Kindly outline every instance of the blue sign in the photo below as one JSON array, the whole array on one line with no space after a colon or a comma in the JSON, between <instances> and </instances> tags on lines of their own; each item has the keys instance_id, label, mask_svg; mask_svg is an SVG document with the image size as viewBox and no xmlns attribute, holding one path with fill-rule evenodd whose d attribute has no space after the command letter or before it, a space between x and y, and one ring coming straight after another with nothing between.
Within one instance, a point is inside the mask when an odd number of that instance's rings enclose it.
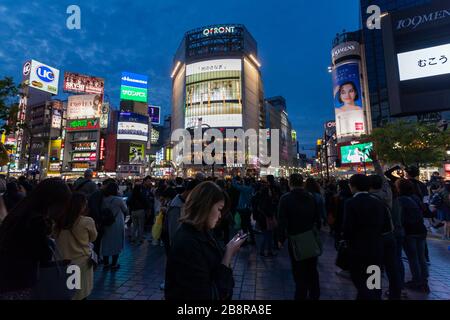
<instances>
[{"instance_id":1,"label":"blue sign","mask_svg":"<svg viewBox=\"0 0 450 320\"><path fill-rule=\"evenodd\" d=\"M52 82L55 78L54 79L54 74L51 69L45 66L41 66L36 69L36 73L37 75L42 81L47 82Z\"/></svg>"},{"instance_id":2,"label":"blue sign","mask_svg":"<svg viewBox=\"0 0 450 320\"><path fill-rule=\"evenodd\" d=\"M160 118L160 107L156 106L151 106L149 105L148 111L150 119L152 124L158 125L161 123Z\"/></svg>"},{"instance_id":3,"label":"blue sign","mask_svg":"<svg viewBox=\"0 0 450 320\"><path fill-rule=\"evenodd\" d=\"M126 72L122 72L121 85L124 86L139 88L147 89L148 85L148 77L144 75L137 74Z\"/></svg>"}]
</instances>

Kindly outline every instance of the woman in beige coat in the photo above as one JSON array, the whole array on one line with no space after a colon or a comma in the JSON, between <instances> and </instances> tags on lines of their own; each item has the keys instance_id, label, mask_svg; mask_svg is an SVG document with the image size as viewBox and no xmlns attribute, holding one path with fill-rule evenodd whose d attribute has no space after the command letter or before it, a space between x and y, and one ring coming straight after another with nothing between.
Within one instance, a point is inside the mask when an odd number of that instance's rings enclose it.
<instances>
[{"instance_id":1,"label":"woman in beige coat","mask_svg":"<svg viewBox=\"0 0 450 320\"><path fill-rule=\"evenodd\" d=\"M61 254L63 259L71 260L71 264L79 265L81 273L81 288L76 293L73 300L81 300L86 299L90 294L93 288L93 279L94 277L93 266L90 261L91 246L89 245L97 238L97 232L94 220L86 215L88 211L87 206L87 199L85 195L81 193L73 193L69 207L65 214L61 216L56 226L55 236L57 247Z\"/></svg>"}]
</instances>

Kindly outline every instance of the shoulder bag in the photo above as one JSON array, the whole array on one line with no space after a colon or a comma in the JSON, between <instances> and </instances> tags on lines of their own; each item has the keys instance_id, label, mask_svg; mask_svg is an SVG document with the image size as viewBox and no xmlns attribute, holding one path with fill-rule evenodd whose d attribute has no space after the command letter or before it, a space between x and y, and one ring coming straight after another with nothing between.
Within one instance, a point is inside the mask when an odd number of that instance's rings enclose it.
<instances>
[{"instance_id":1,"label":"shoulder bag","mask_svg":"<svg viewBox=\"0 0 450 320\"><path fill-rule=\"evenodd\" d=\"M317 257L321 255L323 251L323 246L320 237L319 232L316 227L314 227L307 231L293 236L289 236L289 240L291 244L293 251L295 261L302 261L311 258Z\"/></svg>"}]
</instances>

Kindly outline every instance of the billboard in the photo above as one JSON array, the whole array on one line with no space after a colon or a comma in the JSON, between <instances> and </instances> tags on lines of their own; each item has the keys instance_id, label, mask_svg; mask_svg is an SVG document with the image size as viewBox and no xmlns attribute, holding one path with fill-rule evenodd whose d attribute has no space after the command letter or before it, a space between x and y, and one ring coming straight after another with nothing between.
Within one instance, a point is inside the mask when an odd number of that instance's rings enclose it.
<instances>
[{"instance_id":1,"label":"billboard","mask_svg":"<svg viewBox=\"0 0 450 320\"><path fill-rule=\"evenodd\" d=\"M161 123L160 118L160 109L162 109L158 106L150 106L149 104L148 109L148 113L152 124L158 125Z\"/></svg>"},{"instance_id":2,"label":"billboard","mask_svg":"<svg viewBox=\"0 0 450 320\"><path fill-rule=\"evenodd\" d=\"M129 100L141 102L147 102L148 98L147 94L148 94L147 88L148 86L148 77L144 75L136 74L128 72L122 72L121 83L121 92L120 99L125 100Z\"/></svg>"},{"instance_id":3,"label":"billboard","mask_svg":"<svg viewBox=\"0 0 450 320\"><path fill-rule=\"evenodd\" d=\"M68 98L67 112L66 119L79 119L96 118L100 118L102 108L103 100L102 95L73 95Z\"/></svg>"},{"instance_id":4,"label":"billboard","mask_svg":"<svg viewBox=\"0 0 450 320\"><path fill-rule=\"evenodd\" d=\"M60 129L62 124L62 111L57 109L53 109L52 111L51 128Z\"/></svg>"},{"instance_id":5,"label":"billboard","mask_svg":"<svg viewBox=\"0 0 450 320\"><path fill-rule=\"evenodd\" d=\"M400 53L397 55L399 68L400 81L403 81L430 77L439 75L450 74L450 44L446 44L444 45L436 46L423 49Z\"/></svg>"},{"instance_id":6,"label":"billboard","mask_svg":"<svg viewBox=\"0 0 450 320\"><path fill-rule=\"evenodd\" d=\"M366 143L361 143L350 145L340 147L341 159L341 164L349 164L368 163L373 161L369 156L369 150L373 148L373 142L368 142Z\"/></svg>"},{"instance_id":7,"label":"billboard","mask_svg":"<svg viewBox=\"0 0 450 320\"><path fill-rule=\"evenodd\" d=\"M28 86L56 95L58 94L59 74L59 70L42 63L35 60L30 61L25 63L23 70L24 79L28 82Z\"/></svg>"},{"instance_id":8,"label":"billboard","mask_svg":"<svg viewBox=\"0 0 450 320\"><path fill-rule=\"evenodd\" d=\"M103 129L108 127L109 119L110 106L109 103L103 103L102 106L100 118L100 128L102 128Z\"/></svg>"},{"instance_id":9,"label":"billboard","mask_svg":"<svg viewBox=\"0 0 450 320\"><path fill-rule=\"evenodd\" d=\"M145 151L144 145L142 144L138 144L130 143L129 152L129 163L132 164L140 164L144 162L145 156L144 149Z\"/></svg>"},{"instance_id":10,"label":"billboard","mask_svg":"<svg viewBox=\"0 0 450 320\"><path fill-rule=\"evenodd\" d=\"M186 93L185 116L185 128L193 127L200 123L206 124L212 127L242 127L242 94L241 83L242 59L219 59L204 61L186 65Z\"/></svg>"},{"instance_id":11,"label":"billboard","mask_svg":"<svg viewBox=\"0 0 450 320\"><path fill-rule=\"evenodd\" d=\"M71 72L65 72L64 77L63 90L71 92L91 94L99 94L103 95L104 91L104 80L105 79Z\"/></svg>"},{"instance_id":12,"label":"billboard","mask_svg":"<svg viewBox=\"0 0 450 320\"><path fill-rule=\"evenodd\" d=\"M365 118L363 108L363 96L361 88L360 78L359 63L357 62L352 62L348 63L342 64L334 68L332 77L333 79L333 86L334 102L336 122L336 132L338 138L348 136L359 136L366 133Z\"/></svg>"},{"instance_id":13,"label":"billboard","mask_svg":"<svg viewBox=\"0 0 450 320\"><path fill-rule=\"evenodd\" d=\"M129 113L121 112L119 115L118 125L117 140L127 140L148 141L148 117L134 113Z\"/></svg>"}]
</instances>

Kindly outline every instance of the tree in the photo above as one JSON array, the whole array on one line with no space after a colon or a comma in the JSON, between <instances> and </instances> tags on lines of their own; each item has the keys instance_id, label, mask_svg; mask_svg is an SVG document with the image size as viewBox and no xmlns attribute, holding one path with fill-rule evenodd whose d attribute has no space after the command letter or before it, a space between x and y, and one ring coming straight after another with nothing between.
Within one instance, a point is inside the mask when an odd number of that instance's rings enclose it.
<instances>
[{"instance_id":1,"label":"tree","mask_svg":"<svg viewBox=\"0 0 450 320\"><path fill-rule=\"evenodd\" d=\"M445 158L446 149L450 146L450 133L439 129L435 124L428 124L413 122L399 121L390 123L383 127L374 129L371 135L366 137L374 142L374 147L380 158L389 163L401 163L405 166L411 165L422 166L436 165L440 166Z\"/></svg>"},{"instance_id":2,"label":"tree","mask_svg":"<svg viewBox=\"0 0 450 320\"><path fill-rule=\"evenodd\" d=\"M0 79L0 132L4 130L7 135L13 132L17 129L16 124L18 109L19 103L18 105L19 91L20 87L15 85L12 77L5 77L4 79Z\"/></svg>"}]
</instances>

